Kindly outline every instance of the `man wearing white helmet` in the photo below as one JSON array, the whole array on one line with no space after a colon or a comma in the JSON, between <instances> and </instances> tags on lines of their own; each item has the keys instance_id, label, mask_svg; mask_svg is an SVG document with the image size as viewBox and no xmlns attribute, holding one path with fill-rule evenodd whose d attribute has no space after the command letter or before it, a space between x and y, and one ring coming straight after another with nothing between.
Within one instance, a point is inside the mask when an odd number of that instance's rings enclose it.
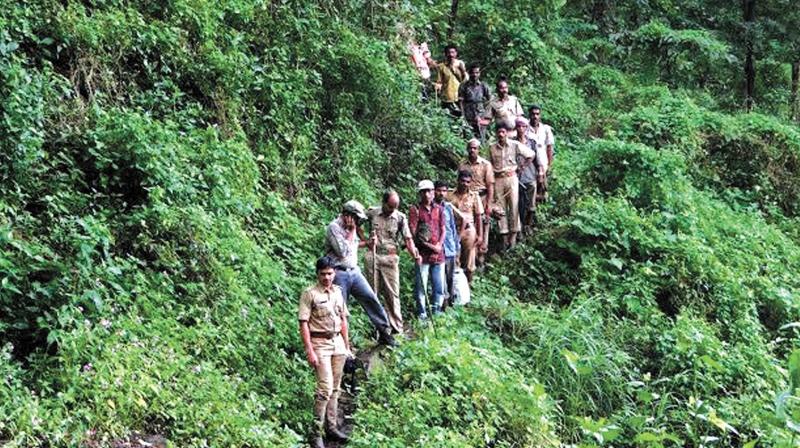
<instances>
[{"instance_id":1,"label":"man wearing white helmet","mask_svg":"<svg viewBox=\"0 0 800 448\"><path fill-rule=\"evenodd\" d=\"M346 301L351 293L362 306L379 335L379 343L392 346L398 345L391 334L386 312L358 266L358 247L365 247L367 243L359 224L367 219L364 207L358 201L352 200L345 203L339 216L326 227L325 254L333 260L335 271L334 283L342 289Z\"/></svg>"}]
</instances>

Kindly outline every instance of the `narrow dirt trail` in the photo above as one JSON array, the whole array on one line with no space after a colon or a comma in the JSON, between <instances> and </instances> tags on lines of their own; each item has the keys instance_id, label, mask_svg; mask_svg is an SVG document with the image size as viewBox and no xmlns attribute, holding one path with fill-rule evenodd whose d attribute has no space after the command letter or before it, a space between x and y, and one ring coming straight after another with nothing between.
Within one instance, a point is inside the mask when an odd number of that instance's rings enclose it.
<instances>
[{"instance_id":1,"label":"narrow dirt trail","mask_svg":"<svg viewBox=\"0 0 800 448\"><path fill-rule=\"evenodd\" d=\"M362 350L356 352L356 357L360 362L361 366L354 375L346 374L343 379L342 390L339 401L338 415L339 427L348 435L352 434L354 422L353 418L356 408L356 401L359 390L359 384L366 380L371 370L376 364L381 353L389 349L385 346L381 345L374 345ZM330 441L325 443L326 448L342 448L347 445L339 442Z\"/></svg>"}]
</instances>

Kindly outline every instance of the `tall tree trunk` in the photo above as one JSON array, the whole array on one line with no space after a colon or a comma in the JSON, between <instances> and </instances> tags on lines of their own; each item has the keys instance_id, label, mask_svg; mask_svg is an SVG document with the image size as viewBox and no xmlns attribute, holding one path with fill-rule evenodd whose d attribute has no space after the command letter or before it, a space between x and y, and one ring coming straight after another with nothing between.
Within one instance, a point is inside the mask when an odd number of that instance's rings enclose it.
<instances>
[{"instance_id":1,"label":"tall tree trunk","mask_svg":"<svg viewBox=\"0 0 800 448\"><path fill-rule=\"evenodd\" d=\"M800 85L800 60L792 62L791 79L790 111L791 119L800 121L800 104L798 104L798 92Z\"/></svg>"},{"instance_id":2,"label":"tall tree trunk","mask_svg":"<svg viewBox=\"0 0 800 448\"><path fill-rule=\"evenodd\" d=\"M757 0L742 0L743 13L746 31L745 32L745 51L746 53L744 71L745 69L745 109L749 112L752 110L754 103L755 79L756 75L755 67L754 44L755 7Z\"/></svg>"},{"instance_id":3,"label":"tall tree trunk","mask_svg":"<svg viewBox=\"0 0 800 448\"><path fill-rule=\"evenodd\" d=\"M451 7L450 16L448 21L448 25L447 38L448 42L451 42L455 31L458 10L459 0L451 0Z\"/></svg>"}]
</instances>

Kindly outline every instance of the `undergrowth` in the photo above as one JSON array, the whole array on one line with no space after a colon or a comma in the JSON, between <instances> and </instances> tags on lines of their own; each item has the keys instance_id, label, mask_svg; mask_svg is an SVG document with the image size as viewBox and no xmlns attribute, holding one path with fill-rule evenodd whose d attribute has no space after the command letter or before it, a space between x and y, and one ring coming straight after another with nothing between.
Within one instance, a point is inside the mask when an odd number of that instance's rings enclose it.
<instances>
[{"instance_id":1,"label":"undergrowth","mask_svg":"<svg viewBox=\"0 0 800 448\"><path fill-rule=\"evenodd\" d=\"M800 422L795 389L800 385L800 356L797 351L800 238L798 231L800 130L785 117L788 70L773 70L756 92L761 104L754 113L739 113L735 80L737 40L704 28L694 1L683 10L660 2L621 2L604 16L585 9L590 2L463 2L450 30L450 1L314 2L238 0L154 3L149 1L39 2L5 3L0 14L0 444L10 447L111 446L132 434L161 434L174 446L299 446L310 422L313 382L297 335L296 310L299 291L312 280L313 260L321 254L323 228L347 198L375 205L384 187L399 189L406 210L420 178L449 178L464 153L464 128L421 97L420 82L408 61L407 42L428 40L435 50L451 39L468 62L481 62L487 83L505 74L525 106L538 103L558 136L549 202L540 208L536 234L477 276L472 305L438 320L436 330L416 325L416 337L389 353L359 392L352 446L757 446L793 446ZM353 342L360 348L372 343L368 321L358 306L353 306ZM410 263L404 255L402 294L406 316L412 316ZM778 53L758 67L778 67ZM654 18L642 22L638 8L646 8Z\"/></svg>"}]
</instances>

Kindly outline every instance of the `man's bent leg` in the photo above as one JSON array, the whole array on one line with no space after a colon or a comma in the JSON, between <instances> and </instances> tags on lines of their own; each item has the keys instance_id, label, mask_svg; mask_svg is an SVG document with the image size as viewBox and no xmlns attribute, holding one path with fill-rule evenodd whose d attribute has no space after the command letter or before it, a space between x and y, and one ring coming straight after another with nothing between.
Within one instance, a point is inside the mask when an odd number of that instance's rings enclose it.
<instances>
[{"instance_id":1,"label":"man's bent leg","mask_svg":"<svg viewBox=\"0 0 800 448\"><path fill-rule=\"evenodd\" d=\"M485 256L488 251L489 243L489 236L491 228L491 211L486 208L485 214L482 218L483 229L482 242L482 247L477 251L476 260L478 265L483 266L485 262Z\"/></svg>"},{"instance_id":2,"label":"man's bent leg","mask_svg":"<svg viewBox=\"0 0 800 448\"><path fill-rule=\"evenodd\" d=\"M380 332L386 331L389 324L386 312L378 300L374 292L364 276L359 270L349 272L352 278L351 283L351 293L359 302L366 312L373 326Z\"/></svg>"},{"instance_id":3,"label":"man's bent leg","mask_svg":"<svg viewBox=\"0 0 800 448\"><path fill-rule=\"evenodd\" d=\"M348 302L351 283L351 274L349 271L339 270L335 270L335 275L333 283L341 288L344 300Z\"/></svg>"},{"instance_id":4,"label":"man's bent leg","mask_svg":"<svg viewBox=\"0 0 800 448\"><path fill-rule=\"evenodd\" d=\"M460 257L461 265L469 282L471 282L473 274L476 268L476 254L477 250L475 243L476 229L472 226L471 226L461 233L461 253Z\"/></svg>"}]
</instances>

